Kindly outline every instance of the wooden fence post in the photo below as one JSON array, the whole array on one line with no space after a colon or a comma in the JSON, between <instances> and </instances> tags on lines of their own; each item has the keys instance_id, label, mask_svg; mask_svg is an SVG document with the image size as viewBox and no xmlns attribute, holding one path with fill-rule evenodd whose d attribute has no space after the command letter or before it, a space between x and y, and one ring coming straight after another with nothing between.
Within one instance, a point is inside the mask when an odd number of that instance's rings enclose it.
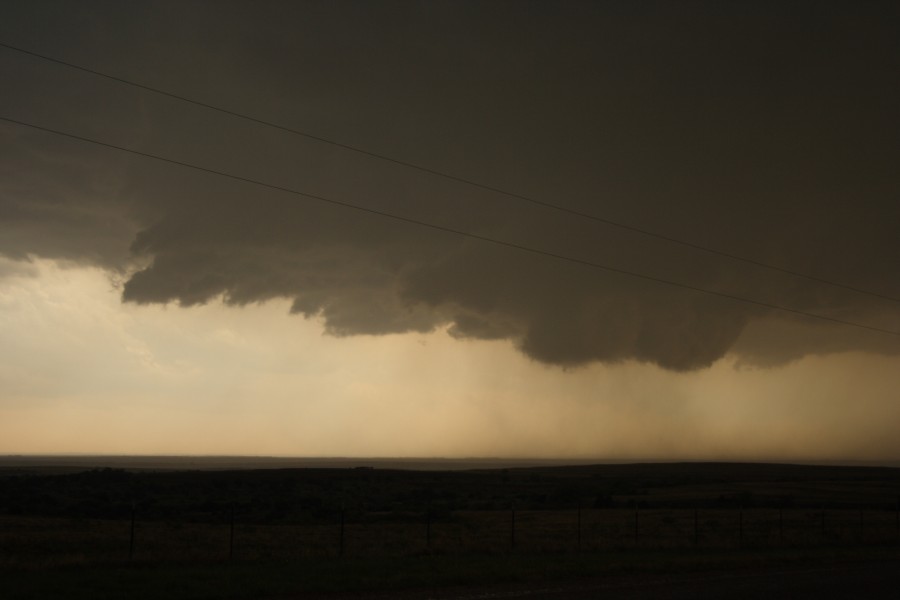
<instances>
[{"instance_id":1,"label":"wooden fence post","mask_svg":"<svg viewBox=\"0 0 900 600\"><path fill-rule=\"evenodd\" d=\"M693 513L694 521L694 529L693 542L696 547L699 543L699 529L698 514L698 510L695 506Z\"/></svg>"},{"instance_id":2,"label":"wooden fence post","mask_svg":"<svg viewBox=\"0 0 900 600\"><path fill-rule=\"evenodd\" d=\"M784 541L783 513L783 508L779 508L779 540L782 545Z\"/></svg>"},{"instance_id":3,"label":"wooden fence post","mask_svg":"<svg viewBox=\"0 0 900 600\"><path fill-rule=\"evenodd\" d=\"M635 505L634 520L634 541L637 546L639 539L639 519L638 512L639 510L637 505Z\"/></svg>"},{"instance_id":4,"label":"wooden fence post","mask_svg":"<svg viewBox=\"0 0 900 600\"><path fill-rule=\"evenodd\" d=\"M229 560L233 560L234 554L234 543L235 521L235 508L232 502L230 509L230 517L229 540Z\"/></svg>"},{"instance_id":5,"label":"wooden fence post","mask_svg":"<svg viewBox=\"0 0 900 600\"><path fill-rule=\"evenodd\" d=\"M345 522L345 511L343 505L341 506L340 513L339 542L339 557L344 557L344 544Z\"/></svg>"},{"instance_id":6,"label":"wooden fence post","mask_svg":"<svg viewBox=\"0 0 900 600\"><path fill-rule=\"evenodd\" d=\"M511 552L515 547L516 537L516 516L515 505L511 503L510 515L511 513L510 530L510 548Z\"/></svg>"},{"instance_id":7,"label":"wooden fence post","mask_svg":"<svg viewBox=\"0 0 900 600\"><path fill-rule=\"evenodd\" d=\"M430 552L432 543L431 520L431 507L430 502L426 509L426 551Z\"/></svg>"},{"instance_id":8,"label":"wooden fence post","mask_svg":"<svg viewBox=\"0 0 900 600\"><path fill-rule=\"evenodd\" d=\"M582 548L582 512L580 504L577 510L577 550L580 552Z\"/></svg>"},{"instance_id":9,"label":"wooden fence post","mask_svg":"<svg viewBox=\"0 0 900 600\"><path fill-rule=\"evenodd\" d=\"M129 548L129 560L132 560L134 556L135 532L136 508L136 503L133 499L131 509L130 531Z\"/></svg>"}]
</instances>

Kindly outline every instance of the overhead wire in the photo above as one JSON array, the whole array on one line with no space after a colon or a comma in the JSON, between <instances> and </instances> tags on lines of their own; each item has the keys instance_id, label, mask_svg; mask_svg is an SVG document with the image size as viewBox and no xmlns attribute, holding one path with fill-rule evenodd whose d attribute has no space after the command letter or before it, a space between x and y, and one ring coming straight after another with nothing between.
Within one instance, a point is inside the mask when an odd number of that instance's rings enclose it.
<instances>
[{"instance_id":1,"label":"overhead wire","mask_svg":"<svg viewBox=\"0 0 900 600\"><path fill-rule=\"evenodd\" d=\"M465 237L494 245L577 264L605 271L732 300L815 319L900 337L900 332L792 308L777 304L670 280L525 245L396 214L263 181L147 152L4 116L0 116L0 120L44 132L190 169L314 200L320 202Z\"/></svg>"},{"instance_id":2,"label":"overhead wire","mask_svg":"<svg viewBox=\"0 0 900 600\"><path fill-rule=\"evenodd\" d=\"M900 298L783 267L653 231L523 194L518 193L418 164L334 140L188 97L83 66L6 43L0 41L0 47L143 90L254 123L397 165L429 174L542 207L663 241L800 278L893 302L900 303Z\"/></svg>"}]
</instances>

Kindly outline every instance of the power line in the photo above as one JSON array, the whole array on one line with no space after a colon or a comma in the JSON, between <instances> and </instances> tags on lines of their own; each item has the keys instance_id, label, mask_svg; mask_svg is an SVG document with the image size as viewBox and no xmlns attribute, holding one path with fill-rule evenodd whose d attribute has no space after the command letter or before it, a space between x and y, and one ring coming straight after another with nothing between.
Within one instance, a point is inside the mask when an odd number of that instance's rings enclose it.
<instances>
[{"instance_id":1,"label":"power line","mask_svg":"<svg viewBox=\"0 0 900 600\"><path fill-rule=\"evenodd\" d=\"M516 193L493 186L348 144L343 143L201 101L59 59L0 42L1 47L110 80L244 120L272 128L373 158L416 170L535 205L628 231L770 270L893 302L900 303L900 298L796 271L652 231L522 194Z\"/></svg>"},{"instance_id":2,"label":"power line","mask_svg":"<svg viewBox=\"0 0 900 600\"><path fill-rule=\"evenodd\" d=\"M754 305L812 318L900 337L900 332L813 313L753 299L656 277L591 261L519 244L416 219L378 210L339 200L305 192L218 170L70 133L3 116L0 116L0 120L37 130L163 162L294 195L345 208L465 237L496 245L619 274Z\"/></svg>"}]
</instances>

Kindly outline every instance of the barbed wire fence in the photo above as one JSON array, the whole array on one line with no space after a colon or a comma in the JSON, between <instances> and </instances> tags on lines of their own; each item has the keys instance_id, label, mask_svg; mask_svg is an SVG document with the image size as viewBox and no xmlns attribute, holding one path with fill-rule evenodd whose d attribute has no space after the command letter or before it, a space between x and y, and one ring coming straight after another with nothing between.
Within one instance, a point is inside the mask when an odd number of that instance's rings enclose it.
<instances>
[{"instance_id":1,"label":"barbed wire fence","mask_svg":"<svg viewBox=\"0 0 900 600\"><path fill-rule=\"evenodd\" d=\"M349 510L341 505L302 522L253 519L248 509L237 504L186 519L152 517L152 513L143 514L141 504L133 504L128 518L102 519L52 517L0 516L0 565L55 564L81 564L111 561L238 561L298 559L317 557L382 557L427 554L571 553L679 549L709 550L805 547L849 545L900 545L900 499L894 506L868 506L863 508L649 507L522 510L511 504L507 509L436 511L428 504L419 512Z\"/></svg>"}]
</instances>

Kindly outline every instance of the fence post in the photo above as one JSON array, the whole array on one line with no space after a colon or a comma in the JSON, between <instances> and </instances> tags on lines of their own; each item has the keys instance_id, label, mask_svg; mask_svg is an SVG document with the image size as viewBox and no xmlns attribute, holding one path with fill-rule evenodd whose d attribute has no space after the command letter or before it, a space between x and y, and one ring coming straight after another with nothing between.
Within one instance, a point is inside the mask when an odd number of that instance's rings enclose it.
<instances>
[{"instance_id":1,"label":"fence post","mask_svg":"<svg viewBox=\"0 0 900 600\"><path fill-rule=\"evenodd\" d=\"M134 555L135 531L136 507L136 503L133 499L131 509L130 531L129 548L129 560L132 560Z\"/></svg>"},{"instance_id":2,"label":"fence post","mask_svg":"<svg viewBox=\"0 0 900 600\"><path fill-rule=\"evenodd\" d=\"M639 509L637 505L635 505L634 520L634 541L637 546L639 537L639 518L638 513Z\"/></svg>"},{"instance_id":3,"label":"fence post","mask_svg":"<svg viewBox=\"0 0 900 600\"><path fill-rule=\"evenodd\" d=\"M515 547L516 519L516 514L514 502L511 506L510 536L510 548L511 552Z\"/></svg>"},{"instance_id":4,"label":"fence post","mask_svg":"<svg viewBox=\"0 0 900 600\"><path fill-rule=\"evenodd\" d=\"M577 550L580 552L582 548L582 512L580 504L577 510Z\"/></svg>"},{"instance_id":5,"label":"fence post","mask_svg":"<svg viewBox=\"0 0 900 600\"><path fill-rule=\"evenodd\" d=\"M784 541L783 513L783 508L779 508L779 540L782 545Z\"/></svg>"},{"instance_id":6,"label":"fence post","mask_svg":"<svg viewBox=\"0 0 900 600\"><path fill-rule=\"evenodd\" d=\"M698 514L698 510L695 506L693 513L694 521L694 529L693 542L696 547L699 542L699 531Z\"/></svg>"},{"instance_id":7,"label":"fence post","mask_svg":"<svg viewBox=\"0 0 900 600\"><path fill-rule=\"evenodd\" d=\"M431 507L430 502L426 508L426 551L430 552L431 548L431 537L432 539L431 530Z\"/></svg>"},{"instance_id":8,"label":"fence post","mask_svg":"<svg viewBox=\"0 0 900 600\"><path fill-rule=\"evenodd\" d=\"M864 517L863 510L861 507L859 510L859 537L861 544L864 540Z\"/></svg>"},{"instance_id":9,"label":"fence post","mask_svg":"<svg viewBox=\"0 0 900 600\"><path fill-rule=\"evenodd\" d=\"M234 542L235 520L235 508L233 502L230 508L230 518L229 541L229 560L233 560L234 552Z\"/></svg>"},{"instance_id":10,"label":"fence post","mask_svg":"<svg viewBox=\"0 0 900 600\"><path fill-rule=\"evenodd\" d=\"M345 519L345 510L342 504L340 511L339 543L339 557L344 557L344 541Z\"/></svg>"}]
</instances>

